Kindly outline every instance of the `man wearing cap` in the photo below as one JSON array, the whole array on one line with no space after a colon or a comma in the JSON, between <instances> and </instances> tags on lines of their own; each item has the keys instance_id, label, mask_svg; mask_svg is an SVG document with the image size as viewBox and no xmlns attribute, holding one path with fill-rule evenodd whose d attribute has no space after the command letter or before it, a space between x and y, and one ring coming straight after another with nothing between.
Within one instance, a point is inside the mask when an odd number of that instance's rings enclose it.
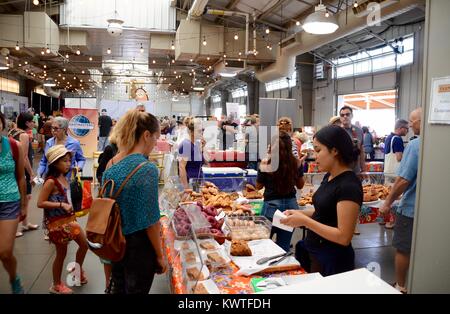
<instances>
[{"instance_id":1,"label":"man wearing cap","mask_svg":"<svg viewBox=\"0 0 450 314\"><path fill-rule=\"evenodd\" d=\"M98 121L99 131L99 138L97 151L103 151L105 147L110 144L109 143L108 139L112 126L112 121L111 117L107 115L107 110L102 108L101 112L101 116L100 116Z\"/></svg>"}]
</instances>

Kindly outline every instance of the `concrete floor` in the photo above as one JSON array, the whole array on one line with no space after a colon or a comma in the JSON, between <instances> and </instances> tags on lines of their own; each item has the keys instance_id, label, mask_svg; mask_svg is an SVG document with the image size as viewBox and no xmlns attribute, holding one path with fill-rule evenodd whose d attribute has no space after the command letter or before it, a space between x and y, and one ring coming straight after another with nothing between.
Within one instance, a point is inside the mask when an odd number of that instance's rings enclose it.
<instances>
[{"instance_id":1,"label":"concrete floor","mask_svg":"<svg viewBox=\"0 0 450 314\"><path fill-rule=\"evenodd\" d=\"M18 261L18 272L21 276L26 293L41 294L46 294L52 282L51 268L55 252L54 247L44 240L44 232L40 229L35 231L26 232L23 237L15 239L15 255ZM359 225L361 234L354 237L353 244L355 251L357 268L366 267L372 262L379 263L382 279L389 283L394 282L394 255L395 251L391 246L392 232L377 224ZM84 294L102 294L105 288L105 282L102 265L94 254L89 251L83 264L90 282L86 285L74 288L75 293ZM36 207L36 202L40 187L34 189L29 214L29 221L38 224L42 224L42 210ZM169 293L169 283L166 275L160 275L155 277L150 294L162 294ZM0 294L10 293L7 274L2 266L0 266ZM74 261L77 244L71 241L65 263ZM83 218L79 220L84 227L87 218ZM85 175L89 175L89 168L88 164L85 168ZM63 279L68 272L63 271Z\"/></svg>"}]
</instances>

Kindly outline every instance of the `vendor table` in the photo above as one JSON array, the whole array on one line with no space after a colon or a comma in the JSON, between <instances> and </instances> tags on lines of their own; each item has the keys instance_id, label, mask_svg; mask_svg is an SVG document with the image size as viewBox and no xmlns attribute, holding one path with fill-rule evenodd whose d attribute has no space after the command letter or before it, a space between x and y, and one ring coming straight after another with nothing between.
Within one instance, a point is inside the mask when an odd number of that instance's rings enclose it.
<instances>
[{"instance_id":1,"label":"vendor table","mask_svg":"<svg viewBox=\"0 0 450 314\"><path fill-rule=\"evenodd\" d=\"M211 280L213 280L222 294L249 294L254 293L251 284L251 279L257 277L270 277L290 275L298 275L305 274L304 269L295 270L264 275L244 276L237 275L238 267L231 262L227 268L224 268L217 271L211 271L210 276ZM185 285L183 281L182 268L180 257L176 250L174 248L175 235L170 225L168 217L162 217L161 219L163 246L164 252L166 255L169 266L169 270L168 275L172 293L179 294L187 293Z\"/></svg>"}]
</instances>

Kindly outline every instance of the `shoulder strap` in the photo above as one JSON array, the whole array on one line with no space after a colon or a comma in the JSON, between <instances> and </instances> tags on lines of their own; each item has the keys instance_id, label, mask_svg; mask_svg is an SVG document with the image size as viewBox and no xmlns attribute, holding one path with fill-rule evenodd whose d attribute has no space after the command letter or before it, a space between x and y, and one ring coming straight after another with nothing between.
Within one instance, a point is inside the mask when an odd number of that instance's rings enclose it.
<instances>
[{"instance_id":1,"label":"shoulder strap","mask_svg":"<svg viewBox=\"0 0 450 314\"><path fill-rule=\"evenodd\" d=\"M8 139L9 141L12 154L14 161L17 163L19 155L18 146L16 141L13 137L9 137Z\"/></svg>"},{"instance_id":2,"label":"shoulder strap","mask_svg":"<svg viewBox=\"0 0 450 314\"><path fill-rule=\"evenodd\" d=\"M393 150L393 146L394 140L396 137L400 137L396 135L395 135L391 138L391 142L390 145L391 143L390 148L390 153L394 153Z\"/></svg>"},{"instance_id":3,"label":"shoulder strap","mask_svg":"<svg viewBox=\"0 0 450 314\"><path fill-rule=\"evenodd\" d=\"M117 191L112 198L116 200L128 182L138 170L142 168L145 164L149 163L148 161L144 161L136 167L133 171L129 173Z\"/></svg>"},{"instance_id":4,"label":"shoulder strap","mask_svg":"<svg viewBox=\"0 0 450 314\"><path fill-rule=\"evenodd\" d=\"M64 195L66 203L68 201L67 197L67 193L65 191L63 187L56 177L50 176L51 177L47 177L45 181L49 180L49 179L53 180L57 188L61 195Z\"/></svg>"},{"instance_id":5,"label":"shoulder strap","mask_svg":"<svg viewBox=\"0 0 450 314\"><path fill-rule=\"evenodd\" d=\"M13 159L15 163L15 174L16 180L19 178L18 173L18 166L19 152L19 148L17 143L15 139L11 137L8 137L8 139L10 146L11 151Z\"/></svg>"}]
</instances>

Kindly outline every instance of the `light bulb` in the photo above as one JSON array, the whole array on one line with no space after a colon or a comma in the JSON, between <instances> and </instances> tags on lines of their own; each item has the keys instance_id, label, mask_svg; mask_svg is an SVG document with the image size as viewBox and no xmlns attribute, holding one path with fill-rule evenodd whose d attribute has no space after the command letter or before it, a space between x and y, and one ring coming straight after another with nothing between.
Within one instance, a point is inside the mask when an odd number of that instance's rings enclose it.
<instances>
[{"instance_id":1,"label":"light bulb","mask_svg":"<svg viewBox=\"0 0 450 314\"><path fill-rule=\"evenodd\" d=\"M356 0L353 5L355 9L356 8L358 7L358 3Z\"/></svg>"},{"instance_id":2,"label":"light bulb","mask_svg":"<svg viewBox=\"0 0 450 314\"><path fill-rule=\"evenodd\" d=\"M46 65L43 66L45 70L47 67Z\"/></svg>"},{"instance_id":3,"label":"light bulb","mask_svg":"<svg viewBox=\"0 0 450 314\"><path fill-rule=\"evenodd\" d=\"M81 51L78 49L77 48L76 54L79 55L81 54Z\"/></svg>"},{"instance_id":4,"label":"light bulb","mask_svg":"<svg viewBox=\"0 0 450 314\"><path fill-rule=\"evenodd\" d=\"M16 51L20 50L20 48L18 42L17 43L15 49Z\"/></svg>"},{"instance_id":5,"label":"light bulb","mask_svg":"<svg viewBox=\"0 0 450 314\"><path fill-rule=\"evenodd\" d=\"M82 70L82 74L85 74L85 72L86 71Z\"/></svg>"},{"instance_id":6,"label":"light bulb","mask_svg":"<svg viewBox=\"0 0 450 314\"><path fill-rule=\"evenodd\" d=\"M44 49L41 50L41 55L44 55L45 53Z\"/></svg>"},{"instance_id":7,"label":"light bulb","mask_svg":"<svg viewBox=\"0 0 450 314\"><path fill-rule=\"evenodd\" d=\"M208 62L210 59L210 57L207 57Z\"/></svg>"},{"instance_id":8,"label":"light bulb","mask_svg":"<svg viewBox=\"0 0 450 314\"><path fill-rule=\"evenodd\" d=\"M64 73L66 70L66 68L63 68Z\"/></svg>"},{"instance_id":9,"label":"light bulb","mask_svg":"<svg viewBox=\"0 0 450 314\"><path fill-rule=\"evenodd\" d=\"M172 59L172 64L176 63L175 62L175 59Z\"/></svg>"},{"instance_id":10,"label":"light bulb","mask_svg":"<svg viewBox=\"0 0 450 314\"><path fill-rule=\"evenodd\" d=\"M144 49L141 43L140 49L140 53L143 53L144 51Z\"/></svg>"},{"instance_id":11,"label":"light bulb","mask_svg":"<svg viewBox=\"0 0 450 314\"><path fill-rule=\"evenodd\" d=\"M28 63L28 61L23 62L25 63L26 66Z\"/></svg>"},{"instance_id":12,"label":"light bulb","mask_svg":"<svg viewBox=\"0 0 450 314\"><path fill-rule=\"evenodd\" d=\"M156 60L153 60L152 63L155 64L156 64Z\"/></svg>"},{"instance_id":13,"label":"light bulb","mask_svg":"<svg viewBox=\"0 0 450 314\"><path fill-rule=\"evenodd\" d=\"M327 19L330 15L328 11L325 13L325 17L327 17Z\"/></svg>"},{"instance_id":14,"label":"light bulb","mask_svg":"<svg viewBox=\"0 0 450 314\"><path fill-rule=\"evenodd\" d=\"M91 57L89 57L89 61L92 61L94 59Z\"/></svg>"},{"instance_id":15,"label":"light bulb","mask_svg":"<svg viewBox=\"0 0 450 314\"><path fill-rule=\"evenodd\" d=\"M268 28L266 28L265 33L268 34L270 33L270 29Z\"/></svg>"},{"instance_id":16,"label":"light bulb","mask_svg":"<svg viewBox=\"0 0 450 314\"><path fill-rule=\"evenodd\" d=\"M171 49L174 50L175 50L175 46L173 41L172 39L171 45Z\"/></svg>"},{"instance_id":17,"label":"light bulb","mask_svg":"<svg viewBox=\"0 0 450 314\"><path fill-rule=\"evenodd\" d=\"M296 21L296 26L300 26L300 21Z\"/></svg>"},{"instance_id":18,"label":"light bulb","mask_svg":"<svg viewBox=\"0 0 450 314\"><path fill-rule=\"evenodd\" d=\"M203 46L205 46L207 45L206 37L203 38L203 44L202 42Z\"/></svg>"},{"instance_id":19,"label":"light bulb","mask_svg":"<svg viewBox=\"0 0 450 314\"><path fill-rule=\"evenodd\" d=\"M239 38L238 34L235 34L234 37L235 40L238 40Z\"/></svg>"},{"instance_id":20,"label":"light bulb","mask_svg":"<svg viewBox=\"0 0 450 314\"><path fill-rule=\"evenodd\" d=\"M37 6L38 4L39 6L39 0L33 0L33 4Z\"/></svg>"},{"instance_id":21,"label":"light bulb","mask_svg":"<svg viewBox=\"0 0 450 314\"><path fill-rule=\"evenodd\" d=\"M107 50L107 54L111 54L111 49L109 47Z\"/></svg>"}]
</instances>

